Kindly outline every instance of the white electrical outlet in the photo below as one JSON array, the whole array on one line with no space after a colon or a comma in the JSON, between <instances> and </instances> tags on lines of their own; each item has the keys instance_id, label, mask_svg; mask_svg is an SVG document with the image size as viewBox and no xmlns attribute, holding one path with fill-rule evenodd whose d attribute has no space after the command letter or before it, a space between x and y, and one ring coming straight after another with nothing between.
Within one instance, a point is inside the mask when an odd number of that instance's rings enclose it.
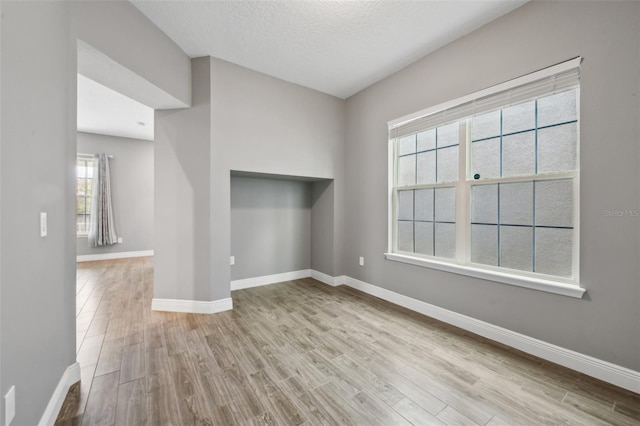
<instances>
[{"instance_id":1,"label":"white electrical outlet","mask_svg":"<svg viewBox=\"0 0 640 426\"><path fill-rule=\"evenodd\" d=\"M45 212L41 212L40 215L40 236L43 237L47 236L47 213Z\"/></svg>"},{"instance_id":2,"label":"white electrical outlet","mask_svg":"<svg viewBox=\"0 0 640 426\"><path fill-rule=\"evenodd\" d=\"M16 411L15 410L15 386L12 386L4 397L5 401L5 426L9 426L15 416Z\"/></svg>"},{"instance_id":3,"label":"white electrical outlet","mask_svg":"<svg viewBox=\"0 0 640 426\"><path fill-rule=\"evenodd\" d=\"M231 266L235 265L235 256L230 256L230 265L233 265Z\"/></svg>"},{"instance_id":4,"label":"white electrical outlet","mask_svg":"<svg viewBox=\"0 0 640 426\"><path fill-rule=\"evenodd\" d=\"M360 266L364 266L364 257L360 256L359 259L359 264Z\"/></svg>"},{"instance_id":5,"label":"white electrical outlet","mask_svg":"<svg viewBox=\"0 0 640 426\"><path fill-rule=\"evenodd\" d=\"M123 239L122 237L118 237L117 242L119 243L117 244L121 244L123 243Z\"/></svg>"}]
</instances>

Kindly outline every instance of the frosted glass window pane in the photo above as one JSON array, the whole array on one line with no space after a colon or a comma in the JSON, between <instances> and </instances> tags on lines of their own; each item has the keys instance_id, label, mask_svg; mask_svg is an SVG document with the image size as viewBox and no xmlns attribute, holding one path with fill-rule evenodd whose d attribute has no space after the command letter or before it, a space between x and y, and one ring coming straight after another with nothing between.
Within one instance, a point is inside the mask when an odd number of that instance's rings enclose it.
<instances>
[{"instance_id":1,"label":"frosted glass window pane","mask_svg":"<svg viewBox=\"0 0 640 426\"><path fill-rule=\"evenodd\" d=\"M414 206L413 191L398 191L398 220L413 220L414 212Z\"/></svg>"},{"instance_id":2,"label":"frosted glass window pane","mask_svg":"<svg viewBox=\"0 0 640 426\"><path fill-rule=\"evenodd\" d=\"M480 174L480 178L491 178L500 177L500 139L498 138L471 143L472 154L471 161L471 178L476 174Z\"/></svg>"},{"instance_id":3,"label":"frosted glass window pane","mask_svg":"<svg viewBox=\"0 0 640 426\"><path fill-rule=\"evenodd\" d=\"M435 221L454 222L456 218L455 205L455 188L435 188Z\"/></svg>"},{"instance_id":4,"label":"frosted glass window pane","mask_svg":"<svg viewBox=\"0 0 640 426\"><path fill-rule=\"evenodd\" d=\"M556 180L554 181L539 181L535 183L536 221L536 225L541 226L548 226L569 227L573 227L573 184L572 180Z\"/></svg>"},{"instance_id":5,"label":"frosted glass window pane","mask_svg":"<svg viewBox=\"0 0 640 426\"><path fill-rule=\"evenodd\" d=\"M450 182L459 180L459 146L454 146L443 149L437 149L437 182Z\"/></svg>"},{"instance_id":6,"label":"frosted glass window pane","mask_svg":"<svg viewBox=\"0 0 640 426\"><path fill-rule=\"evenodd\" d=\"M459 123L457 122L451 124L440 127L437 128L437 147L439 148L459 144Z\"/></svg>"},{"instance_id":7,"label":"frosted glass window pane","mask_svg":"<svg viewBox=\"0 0 640 426\"><path fill-rule=\"evenodd\" d=\"M417 154L417 184L436 183L436 151L429 151L423 153Z\"/></svg>"},{"instance_id":8,"label":"frosted glass window pane","mask_svg":"<svg viewBox=\"0 0 640 426\"><path fill-rule=\"evenodd\" d=\"M415 167L416 155L409 155L407 156L398 158L398 186L413 185L415 184L416 172Z\"/></svg>"},{"instance_id":9,"label":"frosted glass window pane","mask_svg":"<svg viewBox=\"0 0 640 426\"><path fill-rule=\"evenodd\" d=\"M503 177L523 175L530 175L535 173L535 131L531 131L503 137L503 158L502 173Z\"/></svg>"},{"instance_id":10,"label":"frosted glass window pane","mask_svg":"<svg viewBox=\"0 0 640 426\"><path fill-rule=\"evenodd\" d=\"M564 277L572 277L572 272L573 230L569 229L545 228L535 228L535 272Z\"/></svg>"},{"instance_id":11,"label":"frosted glass window pane","mask_svg":"<svg viewBox=\"0 0 640 426\"><path fill-rule=\"evenodd\" d=\"M413 222L398 222L398 235L397 246L399 251L413 252Z\"/></svg>"},{"instance_id":12,"label":"frosted glass window pane","mask_svg":"<svg viewBox=\"0 0 640 426\"><path fill-rule=\"evenodd\" d=\"M538 173L574 170L576 169L577 135L577 127L576 123L571 123L566 125L556 126L538 130Z\"/></svg>"},{"instance_id":13,"label":"frosted glass window pane","mask_svg":"<svg viewBox=\"0 0 640 426\"><path fill-rule=\"evenodd\" d=\"M533 225L533 182L524 182L520 183L508 183L499 185L500 207L500 223L514 225Z\"/></svg>"},{"instance_id":14,"label":"frosted glass window pane","mask_svg":"<svg viewBox=\"0 0 640 426\"><path fill-rule=\"evenodd\" d=\"M405 136L400 138L398 142L398 155L404 155L408 154L415 153L416 149L416 134Z\"/></svg>"},{"instance_id":15,"label":"frosted glass window pane","mask_svg":"<svg viewBox=\"0 0 640 426\"><path fill-rule=\"evenodd\" d=\"M498 214L498 186L496 183L491 185L478 185L472 187L471 204L471 222L478 223L482 223L497 224Z\"/></svg>"},{"instance_id":16,"label":"frosted glass window pane","mask_svg":"<svg viewBox=\"0 0 640 426\"><path fill-rule=\"evenodd\" d=\"M417 151L423 151L433 149L435 149L436 145L436 129L432 129L427 131L423 132L417 134Z\"/></svg>"},{"instance_id":17,"label":"frosted glass window pane","mask_svg":"<svg viewBox=\"0 0 640 426\"><path fill-rule=\"evenodd\" d=\"M415 220L428 221L433 221L433 213L434 191L433 189L422 189L415 191Z\"/></svg>"},{"instance_id":18,"label":"frosted glass window pane","mask_svg":"<svg viewBox=\"0 0 640 426\"><path fill-rule=\"evenodd\" d=\"M428 255L433 255L433 229L434 227L433 222L415 222L415 252L418 253Z\"/></svg>"},{"instance_id":19,"label":"frosted glass window pane","mask_svg":"<svg viewBox=\"0 0 640 426\"><path fill-rule=\"evenodd\" d=\"M565 122L577 120L577 102L576 89L569 91L538 99L538 127L542 127Z\"/></svg>"},{"instance_id":20,"label":"frosted glass window pane","mask_svg":"<svg viewBox=\"0 0 640 426\"><path fill-rule=\"evenodd\" d=\"M476 140L500 136L500 110L480 115L473 117L471 126L472 132L472 140Z\"/></svg>"},{"instance_id":21,"label":"frosted glass window pane","mask_svg":"<svg viewBox=\"0 0 640 426\"><path fill-rule=\"evenodd\" d=\"M434 255L438 257L451 258L455 257L455 224L441 223L435 223L435 251Z\"/></svg>"},{"instance_id":22,"label":"frosted glass window pane","mask_svg":"<svg viewBox=\"0 0 640 426\"><path fill-rule=\"evenodd\" d=\"M501 133L504 135L514 132L519 132L519 131L535 129L535 101L532 101L516 105L503 109L502 124L503 128Z\"/></svg>"},{"instance_id":23,"label":"frosted glass window pane","mask_svg":"<svg viewBox=\"0 0 640 426\"><path fill-rule=\"evenodd\" d=\"M474 263L497 266L498 260L498 225L471 225L471 262Z\"/></svg>"},{"instance_id":24,"label":"frosted glass window pane","mask_svg":"<svg viewBox=\"0 0 640 426\"><path fill-rule=\"evenodd\" d=\"M500 226L500 266L503 267L517 270L532 271L533 265L533 228L527 227L522 227Z\"/></svg>"}]
</instances>

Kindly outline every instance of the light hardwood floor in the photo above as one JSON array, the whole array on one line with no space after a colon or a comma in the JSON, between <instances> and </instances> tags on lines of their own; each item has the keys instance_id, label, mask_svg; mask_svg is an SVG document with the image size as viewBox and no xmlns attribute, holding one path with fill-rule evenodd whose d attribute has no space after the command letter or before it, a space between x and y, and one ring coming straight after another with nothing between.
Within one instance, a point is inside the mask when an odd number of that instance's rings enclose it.
<instances>
[{"instance_id":1,"label":"light hardwood floor","mask_svg":"<svg viewBox=\"0 0 640 426\"><path fill-rule=\"evenodd\" d=\"M346 287L331 288L310 278L232 292L235 310L212 315L181 314L150 311L153 269L151 257L78 264L77 281L77 335L78 359L82 368L81 390L77 409L60 417L59 424L144 425L317 425L491 425L640 425L640 396L527 355Z\"/></svg>"}]
</instances>

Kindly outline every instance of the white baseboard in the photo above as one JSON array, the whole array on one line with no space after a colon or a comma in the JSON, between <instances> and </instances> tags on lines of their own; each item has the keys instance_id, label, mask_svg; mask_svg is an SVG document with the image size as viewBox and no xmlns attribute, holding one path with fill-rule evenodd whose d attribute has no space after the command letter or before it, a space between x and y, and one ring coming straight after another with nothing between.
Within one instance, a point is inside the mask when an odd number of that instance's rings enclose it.
<instances>
[{"instance_id":1,"label":"white baseboard","mask_svg":"<svg viewBox=\"0 0 640 426\"><path fill-rule=\"evenodd\" d=\"M154 255L154 250L146 250L142 251L133 251L125 252L105 253L101 254L81 255L77 255L77 262L97 261L102 260L106 260L126 258L141 257L146 257Z\"/></svg>"},{"instance_id":2,"label":"white baseboard","mask_svg":"<svg viewBox=\"0 0 640 426\"><path fill-rule=\"evenodd\" d=\"M345 277L343 276L334 277L324 273L315 270L311 270L311 277L326 284L333 286L343 285L345 281Z\"/></svg>"},{"instance_id":3,"label":"white baseboard","mask_svg":"<svg viewBox=\"0 0 640 426\"><path fill-rule=\"evenodd\" d=\"M163 299L153 298L151 309L155 311L163 311L202 314L211 314L225 311L233 309L233 303L231 298L209 301L180 300L176 299Z\"/></svg>"},{"instance_id":4,"label":"white baseboard","mask_svg":"<svg viewBox=\"0 0 640 426\"><path fill-rule=\"evenodd\" d=\"M334 277L336 279L344 278L344 283L348 286L366 293L463 329L552 362L634 392L640 393L640 372L633 370L552 344L476 319L415 299L394 292L350 277Z\"/></svg>"},{"instance_id":5,"label":"white baseboard","mask_svg":"<svg viewBox=\"0 0 640 426\"><path fill-rule=\"evenodd\" d=\"M289 272L264 276L231 281L231 290L237 290L260 286L282 282L310 277L312 272L308 269Z\"/></svg>"},{"instance_id":6,"label":"white baseboard","mask_svg":"<svg viewBox=\"0 0 640 426\"><path fill-rule=\"evenodd\" d=\"M39 422L37 426L53 426L55 422L69 390L71 386L81 380L81 373L80 364L77 362L66 368Z\"/></svg>"}]
</instances>

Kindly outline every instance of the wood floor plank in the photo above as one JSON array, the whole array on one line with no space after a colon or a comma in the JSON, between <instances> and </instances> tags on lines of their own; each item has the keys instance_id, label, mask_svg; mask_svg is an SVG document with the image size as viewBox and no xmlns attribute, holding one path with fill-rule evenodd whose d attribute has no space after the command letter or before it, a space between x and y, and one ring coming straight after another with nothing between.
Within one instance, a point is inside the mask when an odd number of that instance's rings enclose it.
<instances>
[{"instance_id":1,"label":"wood floor plank","mask_svg":"<svg viewBox=\"0 0 640 426\"><path fill-rule=\"evenodd\" d=\"M183 352L169 357L169 363L172 381L175 387L177 406L181 421L181 423L193 425L198 424L206 425L213 424L210 414L211 411L203 397L203 391L194 367L186 353Z\"/></svg>"},{"instance_id":2,"label":"wood floor plank","mask_svg":"<svg viewBox=\"0 0 640 426\"><path fill-rule=\"evenodd\" d=\"M129 381L139 379L145 377L145 358L141 343L136 344L124 347L122 353L121 371L120 378L120 383L125 383Z\"/></svg>"},{"instance_id":3,"label":"wood floor plank","mask_svg":"<svg viewBox=\"0 0 640 426\"><path fill-rule=\"evenodd\" d=\"M99 359L103 341L105 336L103 335L95 335L97 336L86 337L83 342L78 352L77 359L81 366L85 366L97 364L98 360Z\"/></svg>"},{"instance_id":4,"label":"wood floor plank","mask_svg":"<svg viewBox=\"0 0 640 426\"><path fill-rule=\"evenodd\" d=\"M119 385L118 390L116 413L116 418L115 425L132 426L143 425L147 423L147 410L146 387L144 378L130 381Z\"/></svg>"},{"instance_id":5,"label":"wood floor plank","mask_svg":"<svg viewBox=\"0 0 640 426\"><path fill-rule=\"evenodd\" d=\"M94 377L85 410L83 414L82 424L91 426L98 425L102 425L106 426L113 425L115 421L115 414L117 402L119 374L118 371L100 376Z\"/></svg>"},{"instance_id":6,"label":"wood floor plank","mask_svg":"<svg viewBox=\"0 0 640 426\"><path fill-rule=\"evenodd\" d=\"M108 324L110 319L110 314L96 314L92 319L91 323L87 331L87 336L93 336L102 334L106 334Z\"/></svg>"},{"instance_id":7,"label":"wood floor plank","mask_svg":"<svg viewBox=\"0 0 640 426\"><path fill-rule=\"evenodd\" d=\"M97 366L95 370L95 376L99 376L105 374L114 372L120 370L122 361L123 344L124 338L120 338L104 342L100 354Z\"/></svg>"},{"instance_id":8,"label":"wood floor plank","mask_svg":"<svg viewBox=\"0 0 640 426\"><path fill-rule=\"evenodd\" d=\"M479 425L454 409L452 407L448 406L437 415L436 417L445 424L449 426L479 426Z\"/></svg>"},{"instance_id":9,"label":"wood floor plank","mask_svg":"<svg viewBox=\"0 0 640 426\"><path fill-rule=\"evenodd\" d=\"M344 354L333 359L332 363L344 376L348 377L362 389L367 390L381 400L390 405L392 405L404 398L403 394L371 372L367 368L360 365L348 356Z\"/></svg>"},{"instance_id":10,"label":"wood floor plank","mask_svg":"<svg viewBox=\"0 0 640 426\"><path fill-rule=\"evenodd\" d=\"M307 389L299 378L295 376L292 376L278 383L285 394L289 396L290 400L304 415L310 424L327 425L338 425L324 410L321 403L315 398L313 390Z\"/></svg>"},{"instance_id":11,"label":"wood floor plank","mask_svg":"<svg viewBox=\"0 0 640 426\"><path fill-rule=\"evenodd\" d=\"M414 425L422 425L445 426L445 424L412 400L408 398L404 398L397 402L393 407L397 412Z\"/></svg>"},{"instance_id":12,"label":"wood floor plank","mask_svg":"<svg viewBox=\"0 0 640 426\"><path fill-rule=\"evenodd\" d=\"M391 425L411 425L411 423L386 404L372 396L366 391L361 391L352 398L350 400L352 406L354 406L362 418L370 424Z\"/></svg>"},{"instance_id":13,"label":"wood floor plank","mask_svg":"<svg viewBox=\"0 0 640 426\"><path fill-rule=\"evenodd\" d=\"M81 383L77 416L65 418L63 424L233 425L374 425L378 424L522 426L539 425L640 426L640 396L464 331L347 287L329 287L310 278L232 292L234 310L211 315L150 311L153 294L153 262L150 257L83 263L78 266L77 292L77 358L81 364Z\"/></svg>"},{"instance_id":14,"label":"wood floor plank","mask_svg":"<svg viewBox=\"0 0 640 426\"><path fill-rule=\"evenodd\" d=\"M149 425L178 426L180 423L174 386L171 380L168 370L158 374L146 376L146 387L147 391L146 398L147 416Z\"/></svg>"},{"instance_id":15,"label":"wood floor plank","mask_svg":"<svg viewBox=\"0 0 640 426\"><path fill-rule=\"evenodd\" d=\"M285 424L300 425L306 422L306 418L289 399L282 391L278 385L270 380L263 370L250 375L250 379L254 388L261 397L263 404L267 406L269 412L273 413L279 423Z\"/></svg>"}]
</instances>

